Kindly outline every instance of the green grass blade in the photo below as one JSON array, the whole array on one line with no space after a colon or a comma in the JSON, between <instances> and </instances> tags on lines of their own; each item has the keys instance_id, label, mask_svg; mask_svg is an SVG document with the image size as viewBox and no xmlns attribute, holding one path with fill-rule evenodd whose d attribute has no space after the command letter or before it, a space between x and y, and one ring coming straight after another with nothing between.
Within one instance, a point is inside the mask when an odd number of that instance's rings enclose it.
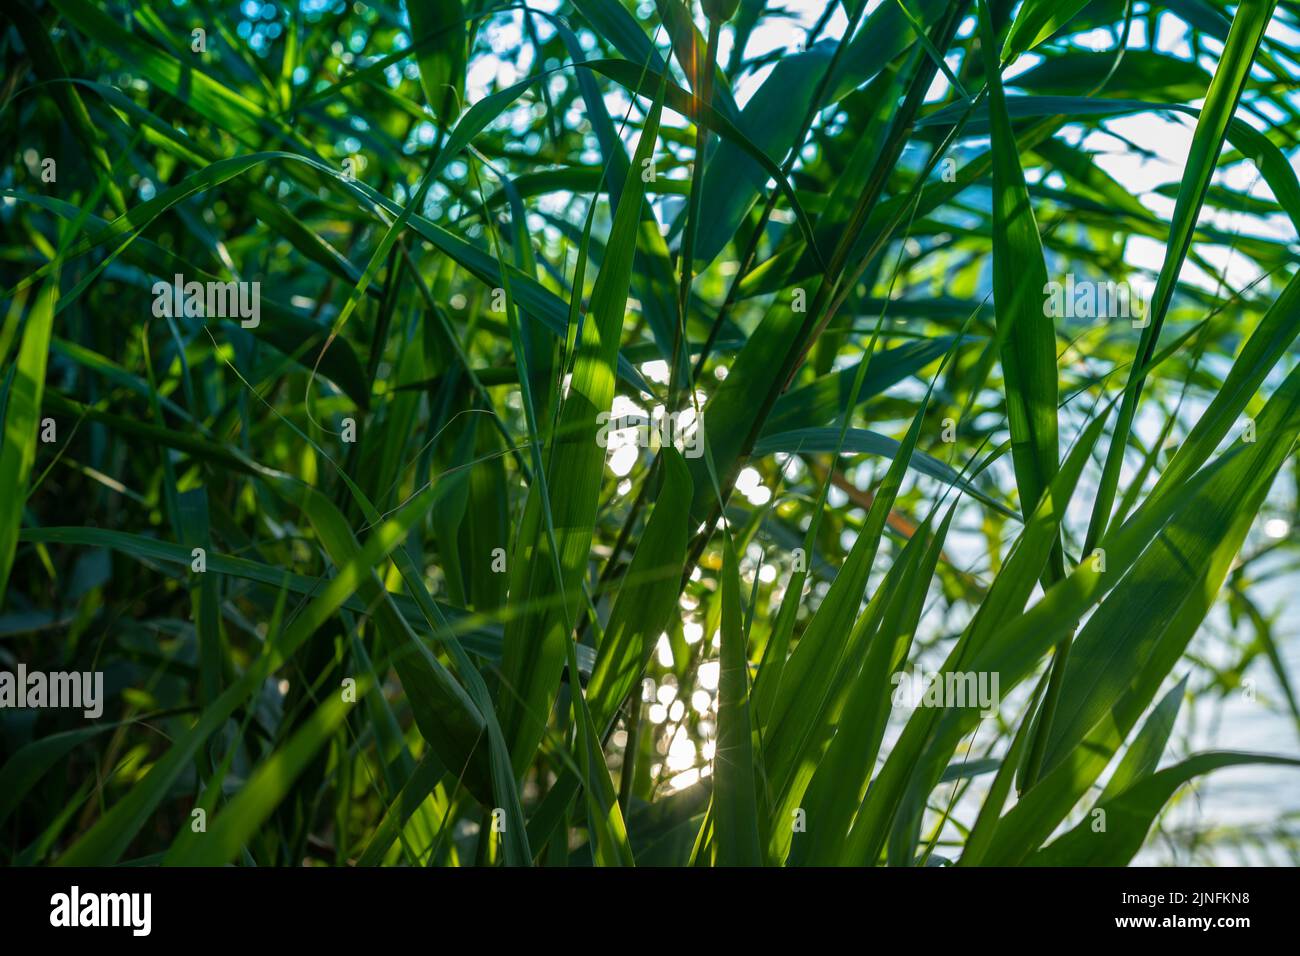
<instances>
[{"instance_id":1,"label":"green grass blade","mask_svg":"<svg viewBox=\"0 0 1300 956\"><path fill-rule=\"evenodd\" d=\"M0 445L0 496L5 504L0 509L0 600L4 597L12 568L35 458L49 347L58 292L58 276L57 271L37 293L25 324L14 367L15 377L10 385L5 403L3 441Z\"/></svg>"},{"instance_id":2,"label":"green grass blade","mask_svg":"<svg viewBox=\"0 0 1300 956\"><path fill-rule=\"evenodd\" d=\"M724 555L721 576L722 610L718 732L714 762L715 797L712 815L717 864L723 866L757 866L762 862L755 782L749 688L749 664L740 598L738 561L728 533L724 531Z\"/></svg>"}]
</instances>

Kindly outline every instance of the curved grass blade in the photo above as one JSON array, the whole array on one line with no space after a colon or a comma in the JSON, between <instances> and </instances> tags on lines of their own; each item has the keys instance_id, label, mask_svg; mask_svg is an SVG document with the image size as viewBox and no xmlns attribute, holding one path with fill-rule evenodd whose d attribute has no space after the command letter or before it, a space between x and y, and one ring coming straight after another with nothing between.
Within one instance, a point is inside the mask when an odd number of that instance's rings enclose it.
<instances>
[{"instance_id":1,"label":"curved grass blade","mask_svg":"<svg viewBox=\"0 0 1300 956\"><path fill-rule=\"evenodd\" d=\"M1105 814L1106 828L1104 832L1094 832L1092 815L1029 859L1027 864L1037 866L1126 866L1133 860L1156 817L1178 788L1197 777L1221 768L1253 764L1300 767L1300 759L1264 754L1229 752L1211 752L1199 754L1159 772L1127 789L1098 807Z\"/></svg>"}]
</instances>

